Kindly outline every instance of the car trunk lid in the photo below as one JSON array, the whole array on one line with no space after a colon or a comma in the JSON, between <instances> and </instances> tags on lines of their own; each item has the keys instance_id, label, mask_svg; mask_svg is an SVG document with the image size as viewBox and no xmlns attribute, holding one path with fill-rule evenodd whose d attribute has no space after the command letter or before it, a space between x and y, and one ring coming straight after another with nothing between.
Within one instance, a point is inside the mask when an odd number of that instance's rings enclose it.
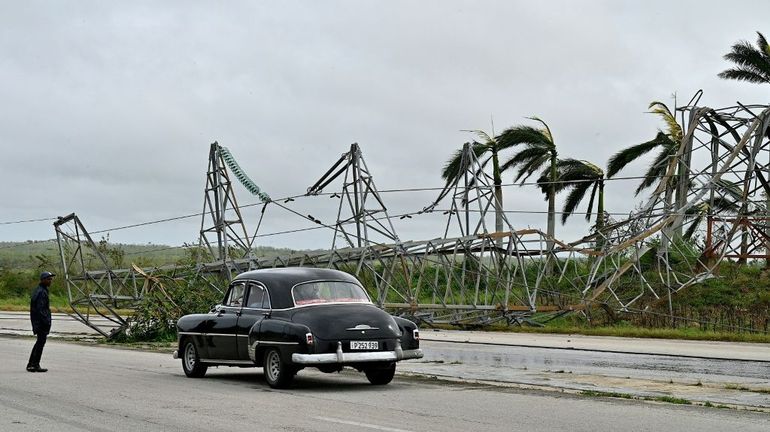
<instances>
[{"instance_id":1,"label":"car trunk lid","mask_svg":"<svg viewBox=\"0 0 770 432\"><path fill-rule=\"evenodd\" d=\"M317 338L329 340L359 340L396 338L400 337L400 331L395 321L390 315L371 304L332 304L328 305L316 305L297 308L292 317L292 321L306 325L310 328Z\"/></svg>"}]
</instances>

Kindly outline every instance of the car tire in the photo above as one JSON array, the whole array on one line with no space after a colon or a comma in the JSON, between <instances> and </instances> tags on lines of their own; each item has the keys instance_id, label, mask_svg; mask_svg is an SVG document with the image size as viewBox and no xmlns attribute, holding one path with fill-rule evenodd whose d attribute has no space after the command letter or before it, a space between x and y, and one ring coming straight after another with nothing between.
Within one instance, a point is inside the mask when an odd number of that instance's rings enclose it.
<instances>
[{"instance_id":1,"label":"car tire","mask_svg":"<svg viewBox=\"0 0 770 432\"><path fill-rule=\"evenodd\" d=\"M271 348L266 351L264 355L263 366L264 377L270 387L275 388L287 388L293 380L296 370L282 359L279 350L276 348Z\"/></svg>"},{"instance_id":2,"label":"car tire","mask_svg":"<svg viewBox=\"0 0 770 432\"><path fill-rule=\"evenodd\" d=\"M396 367L396 363L395 362L385 367L376 367L369 368L364 371L367 378L372 385L386 385L391 382L394 376Z\"/></svg>"},{"instance_id":3,"label":"car tire","mask_svg":"<svg viewBox=\"0 0 770 432\"><path fill-rule=\"evenodd\" d=\"M197 347L193 341L188 339L183 345L182 355L181 358L183 370L186 376L192 378L202 378L206 373L208 366L200 362L200 359Z\"/></svg>"}]
</instances>

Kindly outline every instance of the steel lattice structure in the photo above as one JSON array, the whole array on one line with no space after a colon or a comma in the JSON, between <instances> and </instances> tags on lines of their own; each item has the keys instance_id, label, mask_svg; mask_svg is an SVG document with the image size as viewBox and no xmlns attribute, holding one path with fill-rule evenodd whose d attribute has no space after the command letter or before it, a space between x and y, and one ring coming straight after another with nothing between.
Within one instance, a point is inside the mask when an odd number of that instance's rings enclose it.
<instances>
[{"instance_id":1,"label":"steel lattice structure","mask_svg":"<svg viewBox=\"0 0 770 432\"><path fill-rule=\"evenodd\" d=\"M481 325L497 322L519 323L538 312L561 314L598 305L628 311L671 298L673 293L713 277L721 260L767 258L770 149L767 138L770 115L769 106L737 106L718 109L700 107L694 102L678 110L683 119L684 137L675 155L667 160L667 171L646 203L623 220L611 221L600 231L570 243L551 238L536 229L515 229L503 215L504 232L489 231L488 220L497 207L491 180L468 144L463 149L460 175L446 185L434 201L413 216L436 211L440 203L450 200L443 237L432 240L401 242L358 144L354 144L305 194L311 199L340 179L336 223L325 225L334 232L330 250L275 258L257 258L251 253L261 220L253 237L249 237L227 172L226 165L247 188L265 202L260 218L271 204L287 207L269 200L238 167L229 151L215 143L211 146L200 237L213 259L194 268L171 266L148 269L110 269L107 260L96 254L90 268L82 253L98 249L74 214L55 224L72 306L80 311L85 304L95 313L107 316L120 330L126 323L114 310L116 304L135 302L157 283L159 275L190 279L256 268L295 266L331 267L357 274L379 306L426 321ZM81 320L94 327L85 314L77 312Z\"/></svg>"}]
</instances>

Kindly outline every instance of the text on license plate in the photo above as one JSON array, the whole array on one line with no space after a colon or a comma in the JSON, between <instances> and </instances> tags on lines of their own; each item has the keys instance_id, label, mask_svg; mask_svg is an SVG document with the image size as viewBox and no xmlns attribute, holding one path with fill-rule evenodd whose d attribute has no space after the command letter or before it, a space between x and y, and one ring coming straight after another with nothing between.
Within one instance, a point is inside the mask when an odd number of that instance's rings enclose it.
<instances>
[{"instance_id":1,"label":"text on license plate","mask_svg":"<svg viewBox=\"0 0 770 432\"><path fill-rule=\"evenodd\" d=\"M378 341L350 341L350 350L379 350L379 345Z\"/></svg>"}]
</instances>

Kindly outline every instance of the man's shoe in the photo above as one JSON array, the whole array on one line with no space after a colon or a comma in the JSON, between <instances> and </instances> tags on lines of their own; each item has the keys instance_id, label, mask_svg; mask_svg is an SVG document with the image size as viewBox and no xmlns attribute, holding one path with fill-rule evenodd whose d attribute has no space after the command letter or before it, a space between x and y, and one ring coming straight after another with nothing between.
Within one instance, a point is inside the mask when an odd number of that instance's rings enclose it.
<instances>
[{"instance_id":1,"label":"man's shoe","mask_svg":"<svg viewBox=\"0 0 770 432\"><path fill-rule=\"evenodd\" d=\"M47 372L48 370L49 369L42 368L39 366L29 366L25 369L29 372Z\"/></svg>"},{"instance_id":2,"label":"man's shoe","mask_svg":"<svg viewBox=\"0 0 770 432\"><path fill-rule=\"evenodd\" d=\"M33 366L27 366L26 369L29 372L36 372L36 368Z\"/></svg>"}]
</instances>

